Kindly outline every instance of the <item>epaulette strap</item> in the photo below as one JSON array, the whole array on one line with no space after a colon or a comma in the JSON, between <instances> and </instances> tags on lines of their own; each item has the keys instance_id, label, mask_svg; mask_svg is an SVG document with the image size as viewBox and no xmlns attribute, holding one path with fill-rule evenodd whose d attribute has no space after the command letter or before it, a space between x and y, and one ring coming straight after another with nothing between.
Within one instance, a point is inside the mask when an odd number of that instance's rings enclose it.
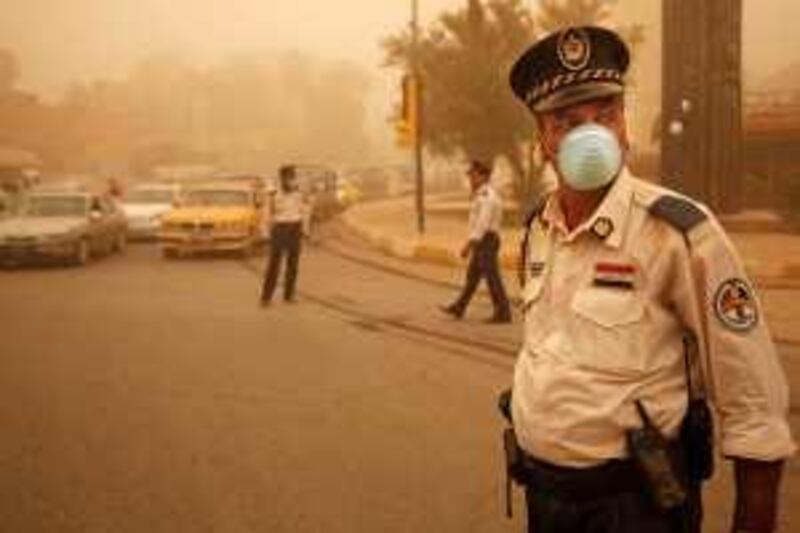
<instances>
[{"instance_id":1,"label":"epaulette strap","mask_svg":"<svg viewBox=\"0 0 800 533\"><path fill-rule=\"evenodd\" d=\"M531 226L534 221L543 211L549 196L546 194L541 196L534 206L526 215L524 219L523 236L520 246L520 251L518 265L518 278L521 287L524 287L526 271L527 265L526 265L529 247L529 243Z\"/></svg>"},{"instance_id":2,"label":"epaulette strap","mask_svg":"<svg viewBox=\"0 0 800 533\"><path fill-rule=\"evenodd\" d=\"M543 200L539 200L531 210L525 216L523 228L529 228L538 215L539 216L543 210L546 202Z\"/></svg>"},{"instance_id":3,"label":"epaulette strap","mask_svg":"<svg viewBox=\"0 0 800 533\"><path fill-rule=\"evenodd\" d=\"M659 198L650 206L649 211L653 216L663 220L685 234L699 224L703 222L707 219L707 215L696 204L689 200L677 196L665 195Z\"/></svg>"}]
</instances>

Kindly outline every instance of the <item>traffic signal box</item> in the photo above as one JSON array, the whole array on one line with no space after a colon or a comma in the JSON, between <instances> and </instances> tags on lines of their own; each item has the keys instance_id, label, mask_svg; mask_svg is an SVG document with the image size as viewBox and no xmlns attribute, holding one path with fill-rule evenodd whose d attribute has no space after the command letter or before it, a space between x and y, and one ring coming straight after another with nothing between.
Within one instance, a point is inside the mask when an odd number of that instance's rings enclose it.
<instances>
[{"instance_id":1,"label":"traffic signal box","mask_svg":"<svg viewBox=\"0 0 800 533\"><path fill-rule=\"evenodd\" d=\"M418 78L409 74L405 74L402 79L402 103L400 116L396 119L395 124L396 143L400 146L405 147L409 147L414 145L419 134L419 116L420 84Z\"/></svg>"}]
</instances>

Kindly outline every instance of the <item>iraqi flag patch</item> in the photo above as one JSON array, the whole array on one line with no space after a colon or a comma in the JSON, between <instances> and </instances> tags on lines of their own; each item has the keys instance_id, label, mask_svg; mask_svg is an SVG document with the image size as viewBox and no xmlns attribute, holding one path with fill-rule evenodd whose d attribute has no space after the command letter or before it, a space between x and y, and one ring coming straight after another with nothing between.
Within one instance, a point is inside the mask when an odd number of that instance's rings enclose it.
<instances>
[{"instance_id":1,"label":"iraqi flag patch","mask_svg":"<svg viewBox=\"0 0 800 533\"><path fill-rule=\"evenodd\" d=\"M636 265L627 263L600 262L595 264L593 284L599 287L605 287L616 288L626 290L632 290L634 287L634 280L636 272Z\"/></svg>"}]
</instances>

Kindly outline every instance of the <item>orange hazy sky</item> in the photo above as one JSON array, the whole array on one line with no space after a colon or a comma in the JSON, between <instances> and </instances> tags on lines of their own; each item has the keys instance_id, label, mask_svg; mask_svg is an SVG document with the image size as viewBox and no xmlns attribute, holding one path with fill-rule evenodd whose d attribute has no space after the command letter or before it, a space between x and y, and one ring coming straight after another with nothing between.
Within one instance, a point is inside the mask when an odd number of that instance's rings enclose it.
<instances>
[{"instance_id":1,"label":"orange hazy sky","mask_svg":"<svg viewBox=\"0 0 800 533\"><path fill-rule=\"evenodd\" d=\"M296 49L327 58L350 60L377 70L381 59L377 41L408 23L411 0L349 0L323 1L299 0L4 0L0 6L0 45L14 49L22 62L22 87L51 95L58 94L70 80L123 75L136 60L146 55L163 51L175 52L197 62L213 62L232 54L263 50ZM795 0L744 0L744 65L747 72L760 78L800 59L800 35L795 26L800 17L800 3ZM466 0L418 0L422 22L431 22L441 11L465 6ZM654 17L659 12L660 0L636 0L638 12L643 4ZM529 0L526 5L535 6L535 0Z\"/></svg>"}]
</instances>

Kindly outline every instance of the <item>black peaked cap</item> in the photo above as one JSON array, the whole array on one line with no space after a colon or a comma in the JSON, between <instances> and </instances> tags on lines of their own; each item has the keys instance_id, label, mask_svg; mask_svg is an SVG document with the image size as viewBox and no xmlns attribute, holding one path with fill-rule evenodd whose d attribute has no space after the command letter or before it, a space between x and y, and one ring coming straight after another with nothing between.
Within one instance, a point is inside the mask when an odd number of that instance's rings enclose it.
<instances>
[{"instance_id":1,"label":"black peaked cap","mask_svg":"<svg viewBox=\"0 0 800 533\"><path fill-rule=\"evenodd\" d=\"M566 27L546 37L535 43L521 55L513 66L510 75L510 85L515 95L527 105L530 110L537 113L544 112L588 100L623 92L624 76L628 69L630 58L627 46L617 34L609 29L594 26Z\"/></svg>"}]
</instances>

